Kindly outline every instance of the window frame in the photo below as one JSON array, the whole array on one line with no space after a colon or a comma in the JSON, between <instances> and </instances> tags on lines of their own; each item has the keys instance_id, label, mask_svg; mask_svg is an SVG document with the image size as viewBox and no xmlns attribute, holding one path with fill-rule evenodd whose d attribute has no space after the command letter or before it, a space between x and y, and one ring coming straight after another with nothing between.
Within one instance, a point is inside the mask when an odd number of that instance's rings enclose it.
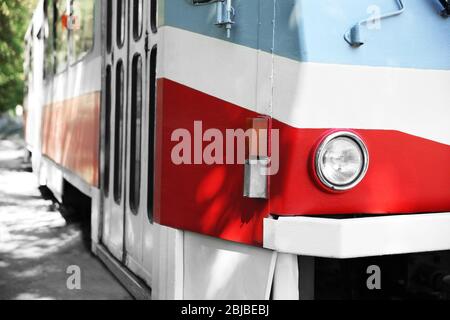
<instances>
[{"instance_id":1,"label":"window frame","mask_svg":"<svg viewBox=\"0 0 450 320\"><path fill-rule=\"evenodd\" d=\"M75 57L74 52L74 44L72 30L67 28L67 39L66 62L64 67L60 70L56 69L58 68L56 53L56 45L55 36L57 33L57 29L56 24L60 22L60 14L57 7L57 0L53 0L52 3L53 10L54 20L51 26L49 25L53 30L51 43L52 45L52 57L53 55L52 72L50 73L46 72L44 79L45 81L49 81L55 77L68 71L72 67L91 58L96 49L97 45L97 34L98 32L96 27L97 23L97 18L98 2L94 0L93 25L93 41L92 45L88 51L84 54L78 58ZM72 7L74 1L70 0L70 4L68 8L72 14ZM45 19L48 19L47 12L43 12L45 13ZM44 59L46 57L44 51Z\"/></svg>"}]
</instances>

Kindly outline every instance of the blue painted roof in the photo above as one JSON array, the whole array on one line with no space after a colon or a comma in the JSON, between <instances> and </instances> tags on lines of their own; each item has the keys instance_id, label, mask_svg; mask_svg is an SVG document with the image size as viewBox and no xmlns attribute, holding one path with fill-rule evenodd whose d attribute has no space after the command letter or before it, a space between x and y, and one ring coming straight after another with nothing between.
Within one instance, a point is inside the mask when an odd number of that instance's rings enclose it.
<instances>
[{"instance_id":1,"label":"blue painted roof","mask_svg":"<svg viewBox=\"0 0 450 320\"><path fill-rule=\"evenodd\" d=\"M224 30L215 26L215 5L192 6L189 0L165 0L164 24L268 52L274 51L278 55L300 61L325 63L450 70L450 18L445 19L438 14L441 9L438 0L403 0L406 9L402 15L381 20L380 29L370 30L363 26L363 32L366 42L361 48L352 48L343 40L344 33L358 21L369 17L368 8L374 5L378 6L382 14L397 10L396 0L234 0L233 4L236 10L236 24L233 28L231 38L227 39ZM273 45L273 10L276 10L274 46Z\"/></svg>"}]
</instances>

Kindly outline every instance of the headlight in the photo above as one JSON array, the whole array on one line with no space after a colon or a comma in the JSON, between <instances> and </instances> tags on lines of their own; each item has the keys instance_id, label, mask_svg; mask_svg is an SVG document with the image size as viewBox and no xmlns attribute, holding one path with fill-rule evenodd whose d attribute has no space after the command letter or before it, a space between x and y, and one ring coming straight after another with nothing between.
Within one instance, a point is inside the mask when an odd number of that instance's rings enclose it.
<instances>
[{"instance_id":1,"label":"headlight","mask_svg":"<svg viewBox=\"0 0 450 320\"><path fill-rule=\"evenodd\" d=\"M325 186L334 190L341 191L352 189L362 181L367 172L369 164L369 154L366 146L359 136L351 132L337 132L329 136L322 142L317 151L315 161L315 166L317 175L320 180Z\"/></svg>"}]
</instances>

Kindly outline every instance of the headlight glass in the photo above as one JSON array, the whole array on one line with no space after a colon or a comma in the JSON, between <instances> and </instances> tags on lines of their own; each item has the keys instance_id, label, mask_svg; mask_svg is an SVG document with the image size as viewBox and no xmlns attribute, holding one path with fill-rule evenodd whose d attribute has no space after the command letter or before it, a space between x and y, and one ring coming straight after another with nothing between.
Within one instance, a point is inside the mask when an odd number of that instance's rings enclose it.
<instances>
[{"instance_id":1,"label":"headlight glass","mask_svg":"<svg viewBox=\"0 0 450 320\"><path fill-rule=\"evenodd\" d=\"M316 170L319 178L323 184L332 189L337 190L348 190L354 187L363 179L368 168L368 152L366 146L358 136L350 132L338 132L326 138L319 148L316 158Z\"/></svg>"}]
</instances>

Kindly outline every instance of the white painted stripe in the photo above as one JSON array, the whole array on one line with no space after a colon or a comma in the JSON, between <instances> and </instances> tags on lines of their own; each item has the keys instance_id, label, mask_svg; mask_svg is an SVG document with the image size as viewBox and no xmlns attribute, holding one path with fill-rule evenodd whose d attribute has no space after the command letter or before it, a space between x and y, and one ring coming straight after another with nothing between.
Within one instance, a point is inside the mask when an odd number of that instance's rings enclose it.
<instances>
[{"instance_id":1,"label":"white painted stripe","mask_svg":"<svg viewBox=\"0 0 450 320\"><path fill-rule=\"evenodd\" d=\"M277 56L275 60L275 81L274 112L273 117L293 126L301 128L340 128L397 130L450 145L450 106L447 97L450 86L450 71L358 66L305 63L300 63Z\"/></svg>"},{"instance_id":2,"label":"white painted stripe","mask_svg":"<svg viewBox=\"0 0 450 320\"><path fill-rule=\"evenodd\" d=\"M162 48L159 49L162 56L158 61L162 61L162 65L159 64L158 77L169 79L218 98L251 110L255 110L257 89L256 84L258 51L245 47L176 28L165 26L160 29L160 47L162 41Z\"/></svg>"},{"instance_id":3,"label":"white painted stripe","mask_svg":"<svg viewBox=\"0 0 450 320\"><path fill-rule=\"evenodd\" d=\"M265 219L264 224L264 247L280 252L308 256L345 259L350 258L412 253L446 250L450 250L450 213L409 215L347 219L336 219L301 217L282 217L277 220Z\"/></svg>"},{"instance_id":4,"label":"white painted stripe","mask_svg":"<svg viewBox=\"0 0 450 320\"><path fill-rule=\"evenodd\" d=\"M447 97L450 86L450 71L326 64L314 63L303 63L239 45L168 26L161 28L163 42L162 49L162 64L159 71L159 77L164 77L205 93L256 112L266 113L271 111L274 118L297 128L339 128L396 130L450 145L450 132L449 128L450 110ZM258 91L258 83L262 90L267 90L267 82L261 80L271 75L267 68L274 60L274 85L273 108L266 106L270 99L261 99L261 95Z\"/></svg>"},{"instance_id":5,"label":"white painted stripe","mask_svg":"<svg viewBox=\"0 0 450 320\"><path fill-rule=\"evenodd\" d=\"M101 84L102 60L101 56L90 55L89 57L73 66L61 73L55 76L52 83L47 86L45 105L49 102L56 102L74 98L87 94L101 90Z\"/></svg>"}]
</instances>

